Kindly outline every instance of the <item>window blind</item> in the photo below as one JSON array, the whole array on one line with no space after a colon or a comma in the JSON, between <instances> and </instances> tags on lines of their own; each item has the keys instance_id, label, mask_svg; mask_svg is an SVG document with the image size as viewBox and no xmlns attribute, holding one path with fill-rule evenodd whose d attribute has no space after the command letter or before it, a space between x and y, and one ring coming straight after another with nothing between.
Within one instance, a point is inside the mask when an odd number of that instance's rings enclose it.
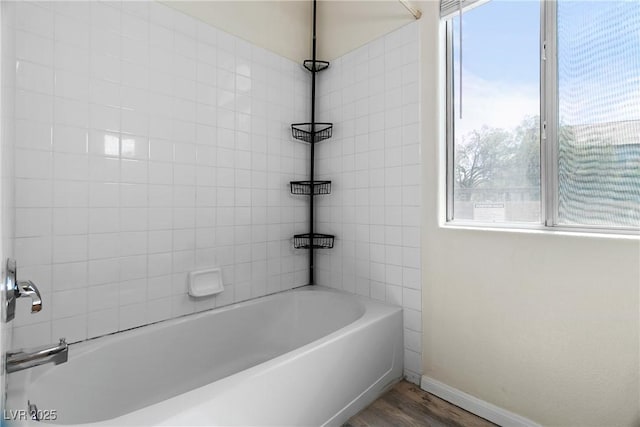
<instances>
[{"instance_id":1,"label":"window blind","mask_svg":"<svg viewBox=\"0 0 640 427\"><path fill-rule=\"evenodd\" d=\"M484 3L490 0L440 0L440 14L441 18L448 18L455 14L459 13L461 7L463 11L465 11Z\"/></svg>"}]
</instances>

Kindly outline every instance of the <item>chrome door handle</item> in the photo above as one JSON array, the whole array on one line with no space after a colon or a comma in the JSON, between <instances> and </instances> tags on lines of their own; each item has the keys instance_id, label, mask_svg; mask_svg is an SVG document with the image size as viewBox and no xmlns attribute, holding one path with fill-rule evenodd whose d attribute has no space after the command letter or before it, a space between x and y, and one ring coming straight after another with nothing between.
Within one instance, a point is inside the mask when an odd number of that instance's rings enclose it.
<instances>
[{"instance_id":1,"label":"chrome door handle","mask_svg":"<svg viewBox=\"0 0 640 427\"><path fill-rule=\"evenodd\" d=\"M42 310L42 299L39 291L36 285L31 280L17 281L17 272L16 261L12 259L7 259L5 274L4 289L6 301L5 322L12 321L15 315L16 298L27 297L31 299L31 313L36 313Z\"/></svg>"},{"instance_id":2,"label":"chrome door handle","mask_svg":"<svg viewBox=\"0 0 640 427\"><path fill-rule=\"evenodd\" d=\"M31 313L35 313L41 311L42 307L42 301L40 293L36 285L32 281L28 280L24 281L17 281L17 287L19 291L17 297L31 297Z\"/></svg>"}]
</instances>

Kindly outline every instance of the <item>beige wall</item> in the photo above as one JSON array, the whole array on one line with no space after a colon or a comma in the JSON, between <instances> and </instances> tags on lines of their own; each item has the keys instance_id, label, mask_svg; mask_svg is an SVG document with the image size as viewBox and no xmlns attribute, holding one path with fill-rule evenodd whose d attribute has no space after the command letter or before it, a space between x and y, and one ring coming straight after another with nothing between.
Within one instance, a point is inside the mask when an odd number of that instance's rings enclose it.
<instances>
[{"instance_id":1,"label":"beige wall","mask_svg":"<svg viewBox=\"0 0 640 427\"><path fill-rule=\"evenodd\" d=\"M163 0L165 4L253 43L298 62L311 57L311 38L312 4L311 0L297 1L219 1L215 0L203 1L187 1ZM331 0L319 0L317 8L317 34L318 58L330 61L402 26L414 21L413 17L397 0L353 1Z\"/></svg>"},{"instance_id":2,"label":"beige wall","mask_svg":"<svg viewBox=\"0 0 640 427\"><path fill-rule=\"evenodd\" d=\"M422 99L424 183L423 272L423 364L425 375L484 400L545 425L570 426L636 426L640 424L640 354L640 240L560 234L451 229L440 227L443 185L441 179L442 139L439 90L443 78L434 64L440 64L438 3L425 1L420 6L424 14L422 21Z\"/></svg>"},{"instance_id":3,"label":"beige wall","mask_svg":"<svg viewBox=\"0 0 640 427\"><path fill-rule=\"evenodd\" d=\"M333 60L371 41L415 20L415 19L398 0L357 1L323 0L318 2L317 9L318 24L317 29L318 59Z\"/></svg>"},{"instance_id":4,"label":"beige wall","mask_svg":"<svg viewBox=\"0 0 640 427\"><path fill-rule=\"evenodd\" d=\"M311 2L307 1L162 1L167 5L250 42L279 54L300 63L309 56L311 41L310 23L311 17Z\"/></svg>"}]
</instances>

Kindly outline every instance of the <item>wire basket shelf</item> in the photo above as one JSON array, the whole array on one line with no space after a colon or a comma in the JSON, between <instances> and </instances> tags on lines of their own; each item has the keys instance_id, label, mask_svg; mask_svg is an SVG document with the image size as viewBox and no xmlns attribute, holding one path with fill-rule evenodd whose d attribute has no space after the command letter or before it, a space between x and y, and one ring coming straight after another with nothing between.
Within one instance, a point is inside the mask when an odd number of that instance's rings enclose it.
<instances>
[{"instance_id":1,"label":"wire basket shelf","mask_svg":"<svg viewBox=\"0 0 640 427\"><path fill-rule=\"evenodd\" d=\"M312 60L306 60L303 62L303 66L308 70L314 72L318 72L324 70L328 68L330 64L328 61Z\"/></svg>"},{"instance_id":2,"label":"wire basket shelf","mask_svg":"<svg viewBox=\"0 0 640 427\"><path fill-rule=\"evenodd\" d=\"M328 249L333 248L335 236L326 234L314 233L313 236L313 249ZM308 233L302 234L294 235L294 248L299 249L311 249L310 238L310 234Z\"/></svg>"},{"instance_id":3,"label":"wire basket shelf","mask_svg":"<svg viewBox=\"0 0 640 427\"><path fill-rule=\"evenodd\" d=\"M291 181L290 186L291 194L298 195L311 195L311 181ZM314 181L313 190L313 195L325 195L331 193L331 181Z\"/></svg>"},{"instance_id":4,"label":"wire basket shelf","mask_svg":"<svg viewBox=\"0 0 640 427\"><path fill-rule=\"evenodd\" d=\"M291 125L293 139L294 138L309 143L313 140L317 143L318 142L331 138L333 123L315 123L315 132L311 132L311 123L295 123ZM315 134L315 138L313 138L313 134Z\"/></svg>"}]
</instances>

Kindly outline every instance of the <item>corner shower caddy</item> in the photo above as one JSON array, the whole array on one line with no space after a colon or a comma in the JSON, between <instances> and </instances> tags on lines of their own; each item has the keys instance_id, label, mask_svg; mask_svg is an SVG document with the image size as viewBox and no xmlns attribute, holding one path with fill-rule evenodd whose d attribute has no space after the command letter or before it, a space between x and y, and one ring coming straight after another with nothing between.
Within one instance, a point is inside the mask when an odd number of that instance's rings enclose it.
<instances>
[{"instance_id":1,"label":"corner shower caddy","mask_svg":"<svg viewBox=\"0 0 640 427\"><path fill-rule=\"evenodd\" d=\"M312 75L311 88L311 119L309 123L295 123L291 125L292 136L296 139L310 144L310 178L306 181L290 181L290 188L291 194L309 196L309 233L294 235L293 244L296 249L309 249L309 284L314 285L314 249L324 249L333 248L335 236L327 234L314 233L314 196L331 194L331 181L316 181L314 177L315 169L315 144L332 137L333 123L316 122L315 118L316 90L316 73L329 68L329 62L316 60L316 0L313 0L313 6L312 60L304 60L303 65Z\"/></svg>"}]
</instances>

